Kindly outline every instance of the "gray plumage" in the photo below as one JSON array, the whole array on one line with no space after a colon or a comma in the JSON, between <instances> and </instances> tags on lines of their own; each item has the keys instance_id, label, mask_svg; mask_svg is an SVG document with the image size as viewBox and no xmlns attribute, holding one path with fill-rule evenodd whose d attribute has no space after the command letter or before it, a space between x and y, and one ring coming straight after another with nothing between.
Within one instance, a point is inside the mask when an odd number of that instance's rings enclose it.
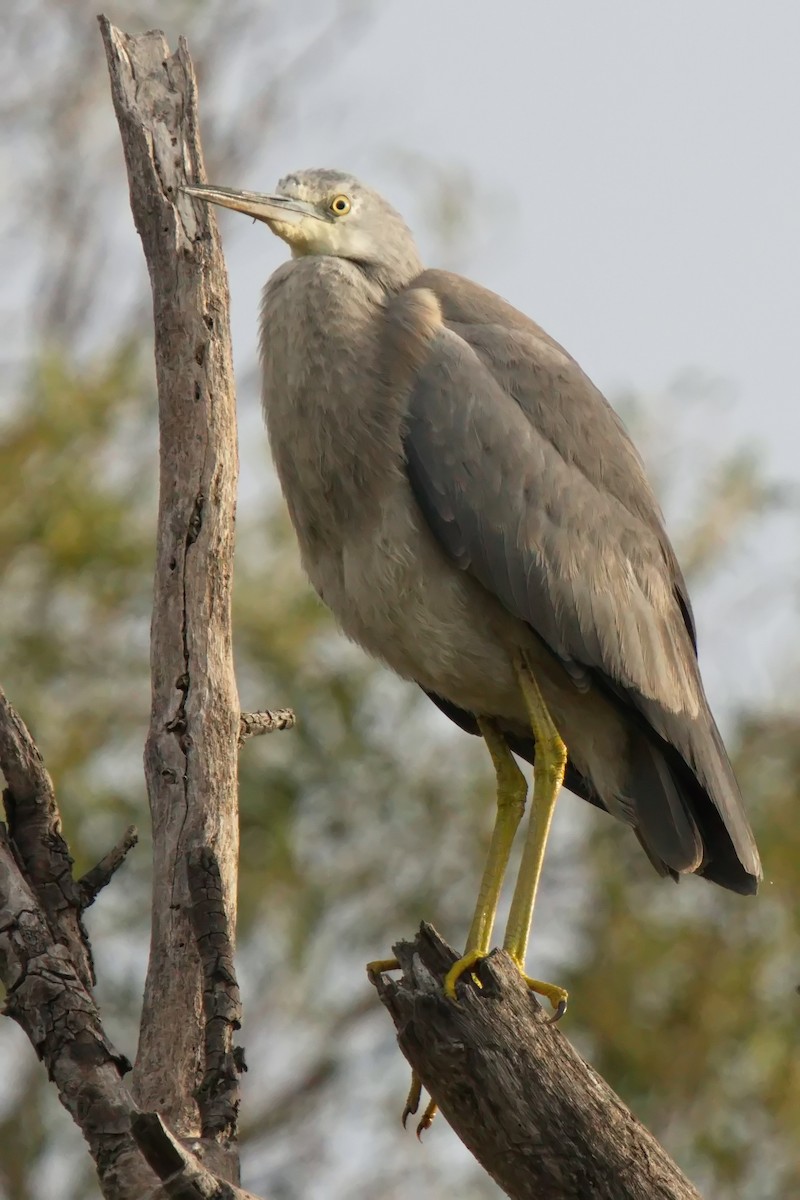
<instances>
[{"instance_id":1,"label":"gray plumage","mask_svg":"<svg viewBox=\"0 0 800 1200\"><path fill-rule=\"evenodd\" d=\"M572 358L538 326L492 293L447 271L423 270L412 235L398 214L376 193L339 171L305 171L281 180L275 198L203 188L194 193L263 218L292 248L294 257L275 272L264 289L261 345L265 413L274 460L309 578L345 633L403 677L418 683L461 728L477 733L476 716L494 717L513 749L533 762L535 750L512 659L525 650L550 713L569 753L567 787L632 826L654 865L664 874L698 873L736 892L755 892L761 869L736 782L704 694L696 657L695 630L687 589L641 463L618 417Z\"/></svg>"}]
</instances>

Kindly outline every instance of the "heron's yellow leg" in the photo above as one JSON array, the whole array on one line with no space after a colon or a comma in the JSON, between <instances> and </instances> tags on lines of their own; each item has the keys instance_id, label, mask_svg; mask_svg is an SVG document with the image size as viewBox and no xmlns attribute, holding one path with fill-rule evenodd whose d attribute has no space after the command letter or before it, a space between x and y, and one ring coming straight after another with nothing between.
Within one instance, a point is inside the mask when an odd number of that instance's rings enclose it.
<instances>
[{"instance_id":1,"label":"heron's yellow leg","mask_svg":"<svg viewBox=\"0 0 800 1200\"><path fill-rule=\"evenodd\" d=\"M517 880L514 891L503 945L524 974L524 963L536 896L541 874L547 840L557 797L562 784L567 762L567 750L552 720L536 680L524 656L515 664L520 685L528 712L536 747L533 792L530 819ZM547 996L560 1017L566 1009L567 993L563 988L524 976L532 990Z\"/></svg>"},{"instance_id":2,"label":"heron's yellow leg","mask_svg":"<svg viewBox=\"0 0 800 1200\"><path fill-rule=\"evenodd\" d=\"M488 954L500 894L514 837L523 814L527 790L527 783L504 738L494 723L486 718L479 718L478 723L494 764L497 784L497 810L494 828L464 955L449 970L444 983L444 991L451 999L455 999L457 980L480 959Z\"/></svg>"}]
</instances>

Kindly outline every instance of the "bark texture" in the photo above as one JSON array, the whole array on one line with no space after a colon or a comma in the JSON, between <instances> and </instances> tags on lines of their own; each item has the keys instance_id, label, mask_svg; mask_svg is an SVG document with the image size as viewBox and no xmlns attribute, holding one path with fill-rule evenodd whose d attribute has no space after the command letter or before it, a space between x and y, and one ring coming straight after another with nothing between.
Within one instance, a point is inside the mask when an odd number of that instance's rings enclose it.
<instances>
[{"instance_id":1,"label":"bark texture","mask_svg":"<svg viewBox=\"0 0 800 1200\"><path fill-rule=\"evenodd\" d=\"M91 952L81 915L86 906L72 872L73 862L63 835L60 816L51 779L36 745L25 725L0 689L0 766L7 784L3 797L10 838L18 855L24 875L41 906L54 936L68 951L78 977L85 988L90 989L95 981Z\"/></svg>"},{"instance_id":2,"label":"bark texture","mask_svg":"<svg viewBox=\"0 0 800 1200\"><path fill-rule=\"evenodd\" d=\"M129 1128L134 1103L121 1077L131 1065L112 1048L104 1033L94 1000L81 981L67 951L53 937L46 918L17 866L12 846L4 831L0 831L0 976L7 990L5 1012L25 1031L59 1093L59 1098L83 1132L96 1164L104 1195L119 1200L134 1200L152 1193L157 1180L140 1160Z\"/></svg>"},{"instance_id":3,"label":"bark texture","mask_svg":"<svg viewBox=\"0 0 800 1200\"><path fill-rule=\"evenodd\" d=\"M218 1139L219 1128L209 1129L207 1139L183 1145L168 1131L156 1113L139 1113L123 1078L132 1066L108 1041L94 997L79 975L80 955L60 941L25 875L18 849L5 826L0 823L0 979L6 991L5 1013L21 1026L45 1066L63 1104L83 1133L95 1163L103 1195L110 1200L163 1200L173 1196L185 1200L258 1200L225 1179L230 1169L230 1143ZM14 745L21 730L26 746L36 748L20 719L0 691L0 765L7 780L15 778L15 786L35 781L25 773L29 763L8 753L8 730ZM197 914L198 936L207 937L207 929L218 924L219 885L210 863L211 914ZM220 1041L213 1012L209 1016L205 1040L215 1050ZM54 795L51 791L39 817L43 823L49 814L59 819ZM217 1080L220 1057L208 1055L206 1078ZM233 1111L228 1097L236 1084L224 1075L227 1115ZM231 971L225 978L226 989L238 995ZM207 1110L213 1115L217 1111L212 1094ZM36 771L45 769L36 750ZM200 875L209 874L206 858Z\"/></svg>"},{"instance_id":4,"label":"bark texture","mask_svg":"<svg viewBox=\"0 0 800 1200\"><path fill-rule=\"evenodd\" d=\"M399 1046L459 1137L512 1200L701 1200L698 1193L659 1144L549 1021L506 954L496 950L477 970L482 988L469 981L459 986L457 1005L444 998L443 977L458 955L425 924L413 943L400 943L394 948L403 973L399 981L380 974L373 981L397 1028Z\"/></svg>"},{"instance_id":5,"label":"bark texture","mask_svg":"<svg viewBox=\"0 0 800 1200\"><path fill-rule=\"evenodd\" d=\"M202 962L204 978L204 1077L196 1093L200 1111L202 1137L227 1144L235 1138L240 1097L239 1076L244 1067L243 1052L234 1045L234 1034L241 1026L242 1006L234 965L230 923L224 906L219 867L215 855L208 847L198 847L191 852L188 869L189 890L192 898L191 919L196 942Z\"/></svg>"},{"instance_id":6,"label":"bark texture","mask_svg":"<svg viewBox=\"0 0 800 1200\"><path fill-rule=\"evenodd\" d=\"M147 1162L162 1182L162 1186L158 1193L158 1200L230 1200L260 1200L255 1195L221 1179L185 1145L170 1132L156 1113L142 1113L133 1118L132 1129L133 1137Z\"/></svg>"},{"instance_id":7,"label":"bark texture","mask_svg":"<svg viewBox=\"0 0 800 1200\"><path fill-rule=\"evenodd\" d=\"M247 739L252 737L293 728L296 722L295 713L290 709L276 709L274 710L263 710L255 712L241 713L240 718L238 741L241 747Z\"/></svg>"},{"instance_id":8,"label":"bark texture","mask_svg":"<svg viewBox=\"0 0 800 1200\"><path fill-rule=\"evenodd\" d=\"M88 947L83 938L70 939L69 931L80 927L80 896L89 904L97 893L97 868L88 874L93 879L87 893L73 877L71 857L60 833L61 823L56 797L42 758L26 726L0 690L0 767L7 784L3 797L8 825L0 825L0 978L6 990L4 1013L20 1025L45 1066L63 1104L83 1133L95 1162L103 1194L111 1200L157 1200L159 1183L136 1144L130 1124L136 1106L122 1078L132 1067L107 1039L91 988L85 977ZM121 864L123 857L116 848L101 863L106 882L113 872L109 857ZM11 833L12 826L21 832L24 854ZM66 911L70 917L65 935L63 920ZM21 810L26 815L21 828L18 819Z\"/></svg>"},{"instance_id":9,"label":"bark texture","mask_svg":"<svg viewBox=\"0 0 800 1200\"><path fill-rule=\"evenodd\" d=\"M235 935L238 842L237 775L238 700L232 660L230 608L237 470L236 416L229 334L227 280L213 213L181 193L182 184L205 180L198 130L196 79L184 40L173 55L160 31L130 37L101 19L114 103L128 171L132 209L152 282L160 437L160 496L151 645L152 709L144 762L153 824L154 863L152 940L133 1090L140 1108L159 1111L179 1137L199 1136L201 1124L196 1095L204 1075L204 973L192 928L187 866L191 852L204 846L212 850L219 872L221 899L231 945Z\"/></svg>"}]
</instances>

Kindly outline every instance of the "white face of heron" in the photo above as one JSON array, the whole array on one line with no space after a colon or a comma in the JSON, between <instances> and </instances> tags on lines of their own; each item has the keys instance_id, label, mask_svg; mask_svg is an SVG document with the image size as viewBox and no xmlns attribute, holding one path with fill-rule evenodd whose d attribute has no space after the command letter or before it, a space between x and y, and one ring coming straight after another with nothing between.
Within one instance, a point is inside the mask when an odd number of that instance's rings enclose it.
<instances>
[{"instance_id":1,"label":"white face of heron","mask_svg":"<svg viewBox=\"0 0 800 1200\"><path fill-rule=\"evenodd\" d=\"M246 192L210 185L187 186L184 190L197 198L241 212L267 224L274 233L288 244L293 256L330 255L353 261L389 287L401 286L420 272L421 264L412 234L401 217L379 194L344 172L316 168L284 176L273 194Z\"/></svg>"},{"instance_id":2,"label":"white face of heron","mask_svg":"<svg viewBox=\"0 0 800 1200\"><path fill-rule=\"evenodd\" d=\"M307 211L286 212L286 219L272 215L264 218L273 231L288 244L294 257L310 255L330 255L365 263L408 261L417 261L417 254L412 235L400 216L380 195L351 176L339 171L314 169L286 175L278 184L276 195Z\"/></svg>"},{"instance_id":3,"label":"white face of heron","mask_svg":"<svg viewBox=\"0 0 800 1200\"><path fill-rule=\"evenodd\" d=\"M307 214L293 213L293 219L265 218L266 222L275 234L288 244L294 257L306 255L329 255L352 258L363 257L360 251L366 244L359 217L364 208L364 197L354 185L341 190L335 181L331 187L320 186L320 182L306 183L301 176L290 176L280 181L276 194L289 200L297 201L315 210ZM356 182L341 180L341 186L346 188L346 182Z\"/></svg>"}]
</instances>

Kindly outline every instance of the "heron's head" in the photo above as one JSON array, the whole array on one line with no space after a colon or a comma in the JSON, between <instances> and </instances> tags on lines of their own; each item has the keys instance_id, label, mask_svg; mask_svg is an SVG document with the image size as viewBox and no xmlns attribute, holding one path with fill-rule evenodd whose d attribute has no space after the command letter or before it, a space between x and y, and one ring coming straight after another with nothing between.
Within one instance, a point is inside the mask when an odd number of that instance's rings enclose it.
<instances>
[{"instance_id":1,"label":"heron's head","mask_svg":"<svg viewBox=\"0 0 800 1200\"><path fill-rule=\"evenodd\" d=\"M293 256L328 255L353 261L387 285L402 286L422 270L413 236L400 215L377 193L346 173L325 169L310 169L284 176L273 194L261 194L203 185L184 188L190 195L243 213L266 223L272 231L289 245Z\"/></svg>"}]
</instances>

